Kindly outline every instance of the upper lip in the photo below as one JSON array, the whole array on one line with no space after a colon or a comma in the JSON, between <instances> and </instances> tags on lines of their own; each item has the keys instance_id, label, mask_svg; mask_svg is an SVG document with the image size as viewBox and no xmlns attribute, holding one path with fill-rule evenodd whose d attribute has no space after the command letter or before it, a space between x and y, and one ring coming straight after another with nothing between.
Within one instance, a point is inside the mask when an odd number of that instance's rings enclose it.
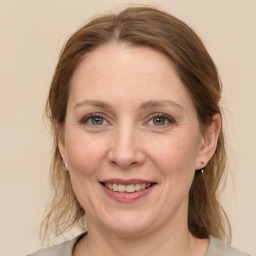
<instances>
[{"instance_id":1,"label":"upper lip","mask_svg":"<svg viewBox=\"0 0 256 256\"><path fill-rule=\"evenodd\" d=\"M147 184L156 183L156 182L148 180L136 179L128 179L128 180L113 178L115 179L106 179L101 181L101 183L105 183L118 184L126 185L135 184Z\"/></svg>"}]
</instances>

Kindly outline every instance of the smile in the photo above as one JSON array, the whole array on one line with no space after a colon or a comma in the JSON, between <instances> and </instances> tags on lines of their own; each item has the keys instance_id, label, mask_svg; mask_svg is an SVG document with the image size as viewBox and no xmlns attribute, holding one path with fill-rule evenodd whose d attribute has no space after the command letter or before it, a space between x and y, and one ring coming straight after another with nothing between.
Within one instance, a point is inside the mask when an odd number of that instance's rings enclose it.
<instances>
[{"instance_id":1,"label":"smile","mask_svg":"<svg viewBox=\"0 0 256 256\"><path fill-rule=\"evenodd\" d=\"M126 185L122 184L110 183L103 183L104 186L113 191L123 193L133 193L142 190L144 190L152 186L152 183L136 184L132 184Z\"/></svg>"},{"instance_id":2,"label":"smile","mask_svg":"<svg viewBox=\"0 0 256 256\"><path fill-rule=\"evenodd\" d=\"M109 179L100 181L101 186L103 187L103 191L111 198L118 202L123 203L131 203L143 198L147 196L156 187L157 183L154 181L138 179L129 179L129 180L115 178L113 179Z\"/></svg>"}]
</instances>

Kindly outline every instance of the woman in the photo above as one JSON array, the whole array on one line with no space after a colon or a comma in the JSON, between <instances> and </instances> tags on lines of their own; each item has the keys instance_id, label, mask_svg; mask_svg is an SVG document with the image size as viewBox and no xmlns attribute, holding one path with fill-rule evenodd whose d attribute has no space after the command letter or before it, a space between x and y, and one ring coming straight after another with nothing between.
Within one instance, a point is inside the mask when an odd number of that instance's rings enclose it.
<instances>
[{"instance_id":1,"label":"woman","mask_svg":"<svg viewBox=\"0 0 256 256\"><path fill-rule=\"evenodd\" d=\"M58 235L78 222L84 228L86 215L87 232L72 240L38 252L31 255L60 255L64 256L101 255L212 255L246 255L219 241L229 239L229 231L226 231L225 215L217 199L218 186L224 173L226 159L219 102L221 94L221 86L215 65L197 35L183 22L164 12L151 8L138 7L126 9L117 15L109 15L96 18L72 35L61 54L53 79L49 95L47 108L55 136L55 151L52 168L52 181L55 188L55 193L50 210L43 223L46 234L51 229Z\"/></svg>"}]
</instances>

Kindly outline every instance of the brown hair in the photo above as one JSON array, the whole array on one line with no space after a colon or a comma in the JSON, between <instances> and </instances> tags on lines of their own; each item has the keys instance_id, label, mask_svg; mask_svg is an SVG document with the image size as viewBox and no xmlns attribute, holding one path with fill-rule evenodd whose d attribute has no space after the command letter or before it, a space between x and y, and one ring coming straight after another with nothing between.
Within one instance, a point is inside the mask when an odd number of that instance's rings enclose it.
<instances>
[{"instance_id":1,"label":"brown hair","mask_svg":"<svg viewBox=\"0 0 256 256\"><path fill-rule=\"evenodd\" d=\"M150 47L166 55L174 65L181 80L189 92L196 107L199 121L201 127L206 127L211 124L213 115L220 112L219 102L221 94L221 85L217 70L215 65L200 39L193 30L180 20L165 12L150 7L130 7L117 14L107 15L94 19L71 36L67 42L60 56L51 85L47 105L47 113L54 129L55 124L64 125L71 77L84 56L98 47L114 41L127 43L127 45ZM226 158L223 133L222 130L218 140L216 152L208 164L204 174L196 173L189 195L188 226L191 233L198 238L205 238L212 235L222 239L228 238L229 234L226 230L225 222L229 225L228 220L218 201L217 195L221 179L224 173ZM84 218L85 212L77 200L73 190L68 172L63 171L62 161L57 143L57 134L55 134L55 149L51 169L51 178L55 193L51 202L49 211L42 224L44 228L44 235L51 230L56 234L62 233L77 223L84 227Z\"/></svg>"}]
</instances>

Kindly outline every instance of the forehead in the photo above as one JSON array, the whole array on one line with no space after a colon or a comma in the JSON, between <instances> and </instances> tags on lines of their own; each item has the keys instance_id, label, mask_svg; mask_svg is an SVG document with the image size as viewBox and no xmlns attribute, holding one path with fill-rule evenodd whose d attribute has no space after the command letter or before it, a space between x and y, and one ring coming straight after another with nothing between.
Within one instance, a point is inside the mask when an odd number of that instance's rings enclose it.
<instances>
[{"instance_id":1,"label":"forehead","mask_svg":"<svg viewBox=\"0 0 256 256\"><path fill-rule=\"evenodd\" d=\"M111 43L98 48L84 57L74 74L71 80L70 98L74 98L78 101L85 97L94 100L100 98L106 98L107 95L109 100L119 98L132 98L136 101L149 100L155 100L156 97L165 100L171 99L193 104L191 99L185 87L180 80L172 63L166 56L148 47L132 47L119 43Z\"/></svg>"},{"instance_id":2,"label":"forehead","mask_svg":"<svg viewBox=\"0 0 256 256\"><path fill-rule=\"evenodd\" d=\"M116 75L120 74L129 76L130 75L142 75L146 73L151 76L157 73L155 72L161 70L161 73L166 72L171 75L170 68L175 74L175 70L172 64L167 57L159 52L152 49L148 47L140 47L128 46L124 44L120 43L110 43L99 47L95 50L87 54L83 59L78 67L74 73L72 81L81 76L81 73L87 72L91 74L102 75L106 70L109 75Z\"/></svg>"}]
</instances>

